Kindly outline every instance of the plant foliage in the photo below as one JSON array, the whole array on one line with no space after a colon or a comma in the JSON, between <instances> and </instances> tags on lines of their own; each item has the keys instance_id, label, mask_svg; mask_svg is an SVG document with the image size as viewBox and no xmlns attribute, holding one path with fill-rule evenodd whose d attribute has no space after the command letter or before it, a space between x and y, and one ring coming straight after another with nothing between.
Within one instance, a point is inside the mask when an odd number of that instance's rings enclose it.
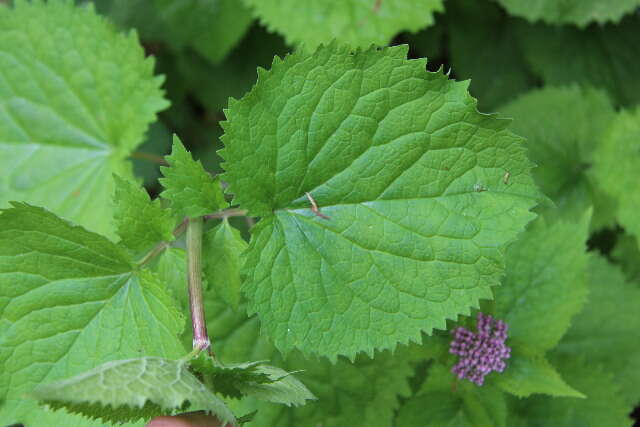
<instances>
[{"instance_id":1,"label":"plant foliage","mask_svg":"<svg viewBox=\"0 0 640 427\"><path fill-rule=\"evenodd\" d=\"M0 426L142 427L154 418L198 411L231 426L268 427L321 426L417 427L632 426L634 406L640 405L640 268L640 78L640 0L305 0L0 0Z\"/></svg>"}]
</instances>

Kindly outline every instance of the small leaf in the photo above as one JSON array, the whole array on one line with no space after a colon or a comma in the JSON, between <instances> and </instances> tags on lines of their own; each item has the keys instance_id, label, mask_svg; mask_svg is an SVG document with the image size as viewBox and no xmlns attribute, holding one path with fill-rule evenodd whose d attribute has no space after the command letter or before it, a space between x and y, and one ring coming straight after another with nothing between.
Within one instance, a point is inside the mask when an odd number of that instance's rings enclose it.
<instances>
[{"instance_id":1,"label":"small leaf","mask_svg":"<svg viewBox=\"0 0 640 427\"><path fill-rule=\"evenodd\" d=\"M174 135L172 153L165 158L171 167L160 167L164 177L159 180L165 190L161 193L162 197L172 202L172 209L182 216L196 217L205 215L227 207L218 177L212 178L204 169L200 161L194 161L191 155L184 147L178 137Z\"/></svg>"},{"instance_id":2,"label":"small leaf","mask_svg":"<svg viewBox=\"0 0 640 427\"><path fill-rule=\"evenodd\" d=\"M153 357L112 361L68 379L38 386L30 393L34 398L55 408L63 407L73 413L79 413L91 418L100 418L106 422L117 423L193 410L204 410L216 416L224 423L236 423L233 414L220 399L212 393L189 372L185 361L176 361Z\"/></svg>"},{"instance_id":3,"label":"small leaf","mask_svg":"<svg viewBox=\"0 0 640 427\"><path fill-rule=\"evenodd\" d=\"M203 252L204 266L203 270L208 283L223 300L232 306L232 308L237 309L240 301L240 288L241 284L240 271L244 260L240 255L249 247L241 236L239 231L233 228L225 218L219 225L205 233L203 240Z\"/></svg>"},{"instance_id":4,"label":"small leaf","mask_svg":"<svg viewBox=\"0 0 640 427\"><path fill-rule=\"evenodd\" d=\"M162 241L170 241L174 238L172 231L175 225L175 220L172 216L170 211L162 208L159 199L152 201L144 188L115 175L114 219L117 232L121 239L121 243L134 254L139 254Z\"/></svg>"},{"instance_id":5,"label":"small leaf","mask_svg":"<svg viewBox=\"0 0 640 427\"><path fill-rule=\"evenodd\" d=\"M258 313L263 329L283 353L295 348L334 359L340 354L353 358L360 350L372 355L374 349L394 349L399 342L421 341L421 332L446 327L446 321L477 306L479 298L491 298L491 286L498 284L503 268L503 250L534 216L529 210L539 198L520 139L505 129L509 122L478 113L465 83L453 81L440 72L432 73L425 71L426 60L406 60L407 46L352 52L334 45L311 52L300 51L274 63L271 72L260 71L258 84L242 100L230 103L223 137L226 178L237 202L251 214L263 217L254 229L243 272L248 276L243 286L251 313ZM506 170L512 175L508 185L502 181Z\"/></svg>"},{"instance_id":6,"label":"small leaf","mask_svg":"<svg viewBox=\"0 0 640 427\"><path fill-rule=\"evenodd\" d=\"M527 397L533 394L545 394L553 396L564 396L582 398L586 397L582 393L576 390L566 383L552 365L548 362L544 356L528 354L515 347L506 370L502 373L493 377L496 385L504 391L512 394L518 397Z\"/></svg>"},{"instance_id":7,"label":"small leaf","mask_svg":"<svg viewBox=\"0 0 640 427\"><path fill-rule=\"evenodd\" d=\"M292 374L281 369L258 362L248 362L239 364L223 365L210 357L201 357L191 361L191 365L194 370L204 375L208 384L217 392L226 397L240 398L244 396L252 396L261 400L292 406L304 405L306 401L315 399L314 395L298 380Z\"/></svg>"},{"instance_id":8,"label":"small leaf","mask_svg":"<svg viewBox=\"0 0 640 427\"><path fill-rule=\"evenodd\" d=\"M281 33L291 45L302 43L311 48L315 48L320 44L326 44L336 39L342 43L356 47L367 47L372 44L385 45L389 43L394 35L402 31L414 32L434 23L434 12L443 12L442 0L423 0L419 2L408 0L391 0L364 2L357 0L327 0L306 2L302 8L296 0L243 0L252 7L256 16L273 31ZM290 13L295 10L295 14Z\"/></svg>"}]
</instances>

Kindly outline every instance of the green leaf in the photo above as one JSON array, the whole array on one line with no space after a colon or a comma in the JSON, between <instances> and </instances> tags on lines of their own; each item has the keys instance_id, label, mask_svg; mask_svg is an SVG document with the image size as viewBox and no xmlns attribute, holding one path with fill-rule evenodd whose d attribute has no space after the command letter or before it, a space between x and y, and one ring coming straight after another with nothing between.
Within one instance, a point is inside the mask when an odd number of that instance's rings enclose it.
<instances>
[{"instance_id":1,"label":"green leaf","mask_svg":"<svg viewBox=\"0 0 640 427\"><path fill-rule=\"evenodd\" d=\"M515 347L511 357L508 361L507 369L503 373L494 376L494 381L496 385L504 391L512 394L518 397L528 397L534 394L543 394L561 397L583 398L586 396L569 385L568 385L558 372L547 360L544 356L532 354Z\"/></svg>"},{"instance_id":2,"label":"green leaf","mask_svg":"<svg viewBox=\"0 0 640 427\"><path fill-rule=\"evenodd\" d=\"M162 78L153 76L153 57L146 58L135 34L121 35L90 7L77 8L70 1L28 2L18 0L12 8L0 6L0 101L0 182L0 206L6 206L9 200L19 200L40 205L93 230L104 233L112 231L112 215L113 173L131 179L131 165L126 159L141 142L149 123L155 120L157 112L167 107L160 86Z\"/></svg>"},{"instance_id":3,"label":"green leaf","mask_svg":"<svg viewBox=\"0 0 640 427\"><path fill-rule=\"evenodd\" d=\"M240 288L241 284L240 271L244 260L241 256L248 246L241 236L239 231L233 228L226 218L218 225L204 234L203 241L203 250L204 266L203 270L209 286L214 288L216 292L226 303L230 304L236 310L240 302Z\"/></svg>"},{"instance_id":4,"label":"green leaf","mask_svg":"<svg viewBox=\"0 0 640 427\"><path fill-rule=\"evenodd\" d=\"M615 246L610 254L611 258L624 272L628 280L640 283L640 247L636 238L627 234L625 234L617 237Z\"/></svg>"},{"instance_id":5,"label":"green leaf","mask_svg":"<svg viewBox=\"0 0 640 427\"><path fill-rule=\"evenodd\" d=\"M549 225L542 216L533 222L519 240L511 245L507 252L506 274L503 285L495 290L496 317L506 322L509 327L509 344L515 348L520 345L541 354L554 347L570 326L571 318L581 310L586 301L587 293L587 269L588 257L586 251L590 213L582 214L581 219L573 222L557 221Z\"/></svg>"},{"instance_id":6,"label":"green leaf","mask_svg":"<svg viewBox=\"0 0 640 427\"><path fill-rule=\"evenodd\" d=\"M115 176L114 220L117 232L121 239L121 243L135 255L149 249L161 241L172 241L174 237L172 231L176 222L170 211L162 208L159 199L152 201L145 189L138 185Z\"/></svg>"},{"instance_id":7,"label":"green leaf","mask_svg":"<svg viewBox=\"0 0 640 427\"><path fill-rule=\"evenodd\" d=\"M145 41L167 43L172 49L181 50L190 47L214 62L221 61L244 35L252 20L251 11L239 0L182 0L177 2L173 0L96 0L96 9L124 28L134 28L140 33L140 37Z\"/></svg>"},{"instance_id":8,"label":"green leaf","mask_svg":"<svg viewBox=\"0 0 640 427\"><path fill-rule=\"evenodd\" d=\"M146 270L136 271L124 250L103 237L67 223L46 210L15 202L14 207L2 211L0 218L0 282L12 285L0 287L0 396L4 403L0 411L0 425L19 423L38 425L43 414L33 401L22 398L38 384L66 378L118 357L137 357L141 354L162 357L178 357L185 351L177 337L183 327L184 320L170 296L165 293L154 275Z\"/></svg>"},{"instance_id":9,"label":"green leaf","mask_svg":"<svg viewBox=\"0 0 640 427\"><path fill-rule=\"evenodd\" d=\"M135 359L111 361L68 379L38 386L29 394L33 397L53 408L66 407L70 412L82 414L93 419L100 418L106 422L115 423L143 418L148 419L156 416L170 414L187 410L204 410L214 415L224 423L235 423L235 417L225 404L202 384L187 368L187 362L183 360L176 361L155 357L144 357Z\"/></svg>"},{"instance_id":10,"label":"green leaf","mask_svg":"<svg viewBox=\"0 0 640 427\"><path fill-rule=\"evenodd\" d=\"M329 45L311 54L302 51L275 62L271 71L260 71L259 83L240 101L231 102L223 139L226 176L237 203L262 219L255 228L245 264L247 278L243 288L249 299L249 311L258 313L264 330L283 353L295 348L335 359L338 353L352 357L358 352L395 347L398 342L421 341L421 331L447 327L444 321L477 306L478 298L489 298L502 273L503 249L534 216L530 211L538 196L520 139L505 129L508 122L478 113L464 83L449 80L444 74L425 72L425 60L406 60L407 46L352 52ZM326 218L312 212L310 201L315 201ZM507 170L512 176L507 184L502 180Z\"/></svg>"},{"instance_id":11,"label":"green leaf","mask_svg":"<svg viewBox=\"0 0 640 427\"><path fill-rule=\"evenodd\" d=\"M189 311L187 275L187 268L186 251L181 248L168 248L158 257L158 261L153 268L158 278L159 282L163 284L164 288L169 290L172 295L180 304L184 312Z\"/></svg>"},{"instance_id":12,"label":"green leaf","mask_svg":"<svg viewBox=\"0 0 640 427\"><path fill-rule=\"evenodd\" d=\"M457 426L464 427L480 426L487 427L504 427L506 423L507 409L503 393L497 388L487 384L479 387L469 382L457 382L449 367L438 363L430 366L427 378L422 387L416 395L404 403L399 410L395 425L405 427L421 426L438 427L444 426L451 427Z\"/></svg>"},{"instance_id":13,"label":"green leaf","mask_svg":"<svg viewBox=\"0 0 640 427\"><path fill-rule=\"evenodd\" d=\"M640 169L640 154L638 148L638 142L640 138L640 108L632 112L622 111L609 129L602 141L594 153L595 163L593 170L593 178L599 187L616 200L618 204L617 216L620 223L629 233L640 239L640 218L638 214L638 206L640 206L640 191L634 191L637 187L637 176Z\"/></svg>"},{"instance_id":14,"label":"green leaf","mask_svg":"<svg viewBox=\"0 0 640 427\"><path fill-rule=\"evenodd\" d=\"M616 104L634 105L640 102L640 80L636 78L640 73L640 32L636 31L640 23L640 17L630 16L617 25L591 26L583 30L570 26L549 27L542 25L521 25L518 34L522 51L533 70L546 84L557 85L565 85L575 82L585 85L606 89Z\"/></svg>"},{"instance_id":15,"label":"green leaf","mask_svg":"<svg viewBox=\"0 0 640 427\"><path fill-rule=\"evenodd\" d=\"M478 99L478 105L481 110L496 111L496 107L511 99L534 85L535 81L518 45L514 40L513 21L504 15L498 6L486 1L468 0L447 1L447 11L446 18L449 54L452 68L458 78L471 79L470 90L471 94Z\"/></svg>"},{"instance_id":16,"label":"green leaf","mask_svg":"<svg viewBox=\"0 0 640 427\"><path fill-rule=\"evenodd\" d=\"M425 0L418 2L407 0L364 1L360 0L314 0L305 2L303 7L295 0L243 0L252 7L256 16L270 29L283 35L291 45L302 43L313 49L321 44L326 44L335 39L342 43L355 47L367 47L372 44L385 45L389 43L394 35L402 31L414 32L434 23L433 13L444 11L442 0Z\"/></svg>"},{"instance_id":17,"label":"green leaf","mask_svg":"<svg viewBox=\"0 0 640 427\"><path fill-rule=\"evenodd\" d=\"M605 199L587 172L593 162L593 151L600 142L604 133L615 117L615 111L605 92L590 88L582 88L574 85L569 87L556 88L550 87L529 92L499 110L504 114L514 118L512 130L528 139L529 158L538 165L532 172L536 181L544 193L553 199L558 209L554 212L547 210L545 214L560 214L569 219L579 219L588 207L595 205L592 228L596 229L615 224L615 206L614 202L601 204Z\"/></svg>"},{"instance_id":18,"label":"green leaf","mask_svg":"<svg viewBox=\"0 0 640 427\"><path fill-rule=\"evenodd\" d=\"M577 316L570 329L557 348L556 353L572 359L582 358L591 365L600 365L606 367L606 371L614 374L615 382L622 390L621 396L630 407L640 401L640 341L634 338L640 329L640 318L637 314L637 309L640 305L640 289L634 284L628 283L620 270L600 256L593 255L590 259L589 268L589 285L590 291L589 300L583 311Z\"/></svg>"},{"instance_id":19,"label":"green leaf","mask_svg":"<svg viewBox=\"0 0 640 427\"><path fill-rule=\"evenodd\" d=\"M525 401L523 417L528 421L527 425L535 426L573 427L578 426L591 427L612 426L631 427L633 422L628 415L633 408L625 404L613 379L599 366L585 363L574 357L557 362L564 373L571 382L584 391L588 397L584 399L566 398L554 398L539 396L535 396Z\"/></svg>"},{"instance_id":20,"label":"green leaf","mask_svg":"<svg viewBox=\"0 0 640 427\"><path fill-rule=\"evenodd\" d=\"M214 63L221 61L243 36L247 30L252 20L251 12L240 0L184 0L177 2L173 0L153 0L160 16L169 30L165 37L170 43L186 44Z\"/></svg>"},{"instance_id":21,"label":"green leaf","mask_svg":"<svg viewBox=\"0 0 640 427\"><path fill-rule=\"evenodd\" d=\"M226 397L240 398L244 396L251 396L261 400L292 406L298 406L306 404L307 400L312 400L316 397L298 380L289 372L273 366L266 365L258 361L224 365L211 358L206 357L195 359L190 363L193 369L202 374L214 390Z\"/></svg>"},{"instance_id":22,"label":"green leaf","mask_svg":"<svg viewBox=\"0 0 640 427\"><path fill-rule=\"evenodd\" d=\"M165 158L171 167L160 167L164 177L159 180L165 190L161 193L162 197L172 202L172 209L182 216L193 217L202 216L222 209L227 206L218 178L212 178L204 169L200 161L193 160L192 156L184 147L178 137L174 135L172 151L171 155Z\"/></svg>"},{"instance_id":23,"label":"green leaf","mask_svg":"<svg viewBox=\"0 0 640 427\"><path fill-rule=\"evenodd\" d=\"M541 20L550 24L575 24L581 27L593 22L601 23L612 22L618 22L625 15L633 12L640 4L640 0L619 0L612 2L600 0L566 0L562 1L554 0L496 0L512 15L525 18L530 21L535 22Z\"/></svg>"}]
</instances>

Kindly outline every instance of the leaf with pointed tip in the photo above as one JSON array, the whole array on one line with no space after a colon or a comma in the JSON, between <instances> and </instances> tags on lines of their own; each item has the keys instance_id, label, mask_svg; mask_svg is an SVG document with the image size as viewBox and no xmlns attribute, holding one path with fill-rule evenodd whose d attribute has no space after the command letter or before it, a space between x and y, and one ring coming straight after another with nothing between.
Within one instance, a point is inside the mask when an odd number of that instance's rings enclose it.
<instances>
[{"instance_id":1,"label":"leaf with pointed tip","mask_svg":"<svg viewBox=\"0 0 640 427\"><path fill-rule=\"evenodd\" d=\"M153 75L154 58L145 56L135 33L121 35L103 18L95 14L92 7L74 7L72 1L33 2L16 1L13 7L0 7L0 138L0 207L5 207L11 199L41 205L94 231L108 233L113 231L111 197L113 193L113 173L132 179L131 164L126 159L142 141L148 124L155 120L156 113L168 106L160 87L163 79Z\"/></svg>"},{"instance_id":2,"label":"leaf with pointed tip","mask_svg":"<svg viewBox=\"0 0 640 427\"><path fill-rule=\"evenodd\" d=\"M404 0L367 1L357 0L315 0L306 2L302 8L297 0L243 0L253 9L256 16L269 28L282 34L290 44L303 44L313 49L322 43L326 44L336 39L342 43L357 47L367 47L372 44L385 45L389 43L394 35L402 31L414 32L434 23L433 14L444 10L441 0L423 0L419 2ZM292 14L293 9L296 13Z\"/></svg>"},{"instance_id":3,"label":"leaf with pointed tip","mask_svg":"<svg viewBox=\"0 0 640 427\"><path fill-rule=\"evenodd\" d=\"M557 359L553 361L559 366L566 377L586 394L586 398L578 399L567 397L562 398L542 396L534 396L524 401L521 412L524 419L529 422L525 425L538 426L571 427L579 426L588 427L614 426L631 427L633 422L628 415L633 408L625 403L613 378L603 367L585 362L575 357Z\"/></svg>"},{"instance_id":4,"label":"leaf with pointed tip","mask_svg":"<svg viewBox=\"0 0 640 427\"><path fill-rule=\"evenodd\" d=\"M528 397L534 394L543 394L560 397L564 397L584 398L585 395L568 384L565 381L558 372L549 362L544 355L536 352L529 352L521 347L513 347L513 351L506 368L504 372L494 376L494 381L497 386L504 391L519 397Z\"/></svg>"},{"instance_id":5,"label":"leaf with pointed tip","mask_svg":"<svg viewBox=\"0 0 640 427\"><path fill-rule=\"evenodd\" d=\"M549 24L575 24L581 28L593 22L601 24L608 22L619 22L624 15L632 13L640 4L640 0L619 0L612 2L600 0L565 0L561 1L555 0L496 0L512 15L525 18L530 21L535 22L541 20Z\"/></svg>"},{"instance_id":6,"label":"leaf with pointed tip","mask_svg":"<svg viewBox=\"0 0 640 427\"><path fill-rule=\"evenodd\" d=\"M213 287L218 295L233 308L237 309L240 302L240 288L241 284L240 271L244 260L241 256L248 246L241 236L239 231L233 228L225 218L219 225L206 232L203 237L203 270L209 287Z\"/></svg>"},{"instance_id":7,"label":"leaf with pointed tip","mask_svg":"<svg viewBox=\"0 0 640 427\"><path fill-rule=\"evenodd\" d=\"M172 233L176 221L172 216L170 211L162 208L159 199L152 201L144 188L131 182L115 176L114 218L117 232L121 239L120 243L135 255L149 249L154 245L162 241L171 241L174 237Z\"/></svg>"},{"instance_id":8,"label":"leaf with pointed tip","mask_svg":"<svg viewBox=\"0 0 640 427\"><path fill-rule=\"evenodd\" d=\"M534 216L529 210L539 197L520 138L506 130L507 121L478 113L465 83L449 80L445 74L425 71L425 60L406 60L407 46L354 52L331 45L311 53L302 51L274 62L271 72L261 71L258 83L243 99L230 104L223 138L226 178L237 203L262 219L255 228L243 271L248 275L243 288L249 300L249 311L258 313L264 330L283 353L295 348L335 359L338 354L354 357L358 352L394 348L398 342L421 341L421 332L446 327L445 321L476 306L480 298L491 298L491 286L497 285L503 270L503 249ZM512 175L508 183L502 181L507 170ZM321 211L315 214L312 201Z\"/></svg>"},{"instance_id":9,"label":"leaf with pointed tip","mask_svg":"<svg viewBox=\"0 0 640 427\"><path fill-rule=\"evenodd\" d=\"M38 386L29 395L55 408L63 407L72 412L114 423L134 420L190 410L203 410L214 415L223 423L235 423L235 417L225 404L202 384L187 368L187 361L181 360L177 361L153 357L111 361L71 378Z\"/></svg>"},{"instance_id":10,"label":"leaf with pointed tip","mask_svg":"<svg viewBox=\"0 0 640 427\"><path fill-rule=\"evenodd\" d=\"M312 400L316 397L291 373L273 366L266 365L258 361L224 365L209 357L201 357L191 361L191 365L194 370L204 376L207 383L211 385L212 389L226 397L240 398L244 396L251 396L261 400L292 406L300 406L306 404L307 400Z\"/></svg>"},{"instance_id":11,"label":"leaf with pointed tip","mask_svg":"<svg viewBox=\"0 0 640 427\"><path fill-rule=\"evenodd\" d=\"M625 227L626 231L633 235L640 240L640 217L637 212L640 205L640 191L635 191L638 183L638 172L640 168L640 107L633 111L621 111L605 135L601 143L597 148L594 154L595 163L592 171L593 177L598 186L617 201L618 206L617 215L620 224Z\"/></svg>"},{"instance_id":12,"label":"leaf with pointed tip","mask_svg":"<svg viewBox=\"0 0 640 427\"><path fill-rule=\"evenodd\" d=\"M0 409L0 425L19 423L38 425L43 414L34 401L23 397L38 384L66 378L118 357L137 357L141 354L163 357L180 357L185 351L177 337L182 330L184 319L170 296L165 293L155 275L147 270L136 270L124 249L101 236L70 224L44 209L14 202L14 207L0 213L0 282L11 286L0 286L0 399L5 403Z\"/></svg>"},{"instance_id":13,"label":"leaf with pointed tip","mask_svg":"<svg viewBox=\"0 0 640 427\"><path fill-rule=\"evenodd\" d=\"M161 167L161 171L164 177L159 180L165 190L160 194L163 198L170 200L172 209L181 216L198 217L214 212L227 207L218 177L212 178L205 170L199 160L195 161L191 155L184 147L178 137L174 135L171 155L165 157L170 167Z\"/></svg>"}]
</instances>

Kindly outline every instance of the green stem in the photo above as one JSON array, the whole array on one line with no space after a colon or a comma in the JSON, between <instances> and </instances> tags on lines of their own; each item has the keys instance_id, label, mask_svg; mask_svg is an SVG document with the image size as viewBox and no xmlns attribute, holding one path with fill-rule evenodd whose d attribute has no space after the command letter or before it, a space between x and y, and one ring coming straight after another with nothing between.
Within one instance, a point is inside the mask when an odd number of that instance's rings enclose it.
<instances>
[{"instance_id":1,"label":"green stem","mask_svg":"<svg viewBox=\"0 0 640 427\"><path fill-rule=\"evenodd\" d=\"M193 332L193 346L194 350L204 350L210 347L211 344L207 333L204 307L202 283L202 249L203 217L189 218L187 224L187 232L186 241L187 251L188 281L189 299Z\"/></svg>"}]
</instances>

